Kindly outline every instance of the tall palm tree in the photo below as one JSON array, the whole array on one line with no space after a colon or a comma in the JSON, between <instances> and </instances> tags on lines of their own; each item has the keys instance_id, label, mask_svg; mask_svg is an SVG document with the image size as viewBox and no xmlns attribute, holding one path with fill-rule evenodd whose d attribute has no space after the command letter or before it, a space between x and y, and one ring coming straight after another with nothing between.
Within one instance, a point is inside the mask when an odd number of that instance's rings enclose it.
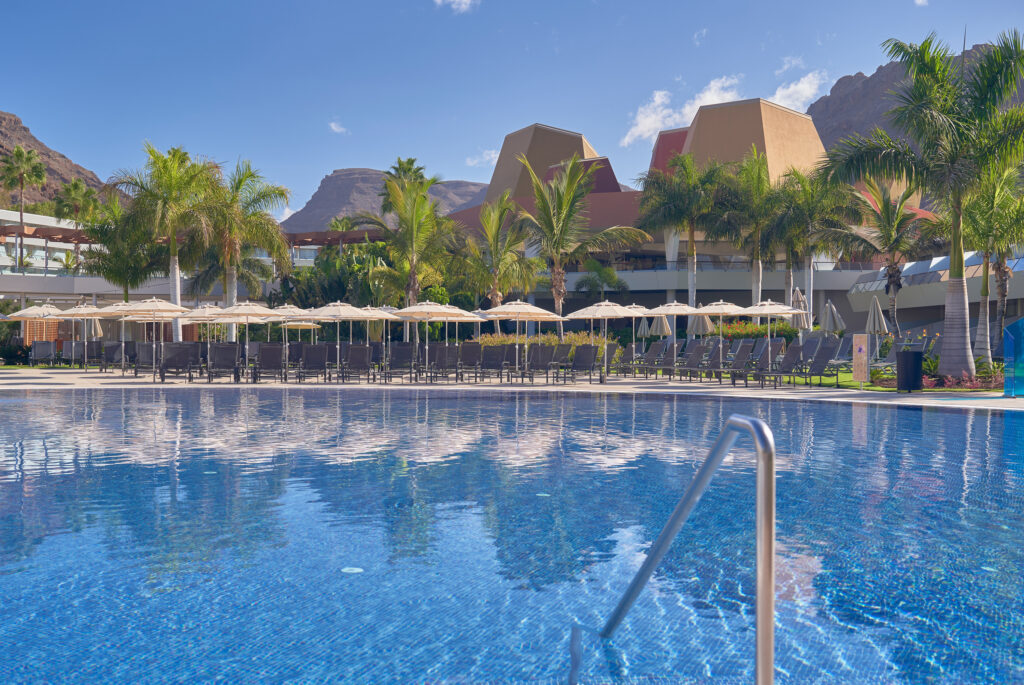
<instances>
[{"instance_id":1,"label":"tall palm tree","mask_svg":"<svg viewBox=\"0 0 1024 685\"><path fill-rule=\"evenodd\" d=\"M333 230L350 230L361 227L370 227L380 231L382 240L386 245L390 263L380 267L380 276L385 286L403 294L407 306L415 303L422 287L440 279L439 266L449 253L454 227L452 221L439 214L436 202L430 199L428 192L433 183L433 179L414 180L388 177L385 181L388 203L392 209L387 218L367 213L358 214L343 221L332 222Z\"/></svg>"},{"instance_id":2,"label":"tall palm tree","mask_svg":"<svg viewBox=\"0 0 1024 685\"><path fill-rule=\"evenodd\" d=\"M794 285L792 271L794 265L799 259L804 259L805 277L805 294L809 307L813 307L814 281L814 254L830 247L829 236L845 234L851 224L857 224L861 217L857 202L849 185L835 182L820 173L805 173L792 167L787 173L781 187L780 212L769 228L769 242L786 252L786 303L791 304Z\"/></svg>"},{"instance_id":3,"label":"tall palm tree","mask_svg":"<svg viewBox=\"0 0 1024 685\"><path fill-rule=\"evenodd\" d=\"M415 181L426 181L425 167L418 165L416 158L404 158L398 157L396 161L384 174L385 183L379 194L381 198L381 213L386 214L393 211L386 182L389 180ZM432 177L432 183L440 180L436 177Z\"/></svg>"},{"instance_id":4,"label":"tall palm tree","mask_svg":"<svg viewBox=\"0 0 1024 685\"><path fill-rule=\"evenodd\" d=\"M156 236L167 241L169 258L170 298L173 303L181 304L181 276L179 260L179 238L191 237L196 242L203 242L209 239L213 223L207 200L220 184L221 176L220 166L210 161L193 160L183 148L171 148L165 154L147 142L144 148L148 159L141 170L122 170L117 172L111 182L112 187L124 192L131 198L130 213L135 220L147 222L153 229ZM175 319L173 328L175 341L181 341L181 322Z\"/></svg>"},{"instance_id":5,"label":"tall palm tree","mask_svg":"<svg viewBox=\"0 0 1024 685\"><path fill-rule=\"evenodd\" d=\"M88 186L81 179L77 178L66 184L56 193L54 216L59 219L66 219L82 224L88 222L99 207L99 202L96 191Z\"/></svg>"},{"instance_id":6,"label":"tall palm tree","mask_svg":"<svg viewBox=\"0 0 1024 685\"><path fill-rule=\"evenodd\" d=\"M714 218L713 210L721 192L723 182L728 174L727 166L712 161L700 169L691 154L673 156L668 165L668 174L654 168L641 176L642 193L637 227L650 233L661 230L665 232L666 241L681 228L685 230L687 242L688 300L690 306L696 306L697 274L696 230L707 226Z\"/></svg>"},{"instance_id":7,"label":"tall palm tree","mask_svg":"<svg viewBox=\"0 0 1024 685\"><path fill-rule=\"evenodd\" d=\"M889 184L880 184L869 177L863 180L868 193L857 196L863 223L862 227L854 230L829 232L826 241L836 249L848 253L854 253L870 257L881 256L884 260L886 279L885 289L889 299L889 317L898 337L900 332L897 314L897 297L902 286L901 265L916 247L921 236L922 225L918 215L908 208L908 204L915 192L913 188L906 188L897 198L893 198Z\"/></svg>"},{"instance_id":8,"label":"tall palm tree","mask_svg":"<svg viewBox=\"0 0 1024 685\"><path fill-rule=\"evenodd\" d=\"M762 259L767 247L765 231L776 218L781 208L781 193L770 177L766 154L761 153L753 143L750 151L737 167L735 175L728 180L723 200L719 205L717 220L708 228L707 235L713 240L726 240L745 253L749 258L751 270L751 296L753 302L761 302L762 276Z\"/></svg>"},{"instance_id":9,"label":"tall palm tree","mask_svg":"<svg viewBox=\"0 0 1024 685\"><path fill-rule=\"evenodd\" d=\"M517 290L526 293L533 289L537 282L537 275L542 266L540 259L531 259L525 255L525 245L528 235L527 230L515 221L516 207L510 198L510 191L506 190L497 201L482 204L479 214L481 229L478 235L467 233L464 258L468 279L479 292L483 291L493 308L499 306L510 290ZM495 321L496 331L499 324Z\"/></svg>"},{"instance_id":10,"label":"tall palm tree","mask_svg":"<svg viewBox=\"0 0 1024 685\"><path fill-rule=\"evenodd\" d=\"M573 155L549 182L541 181L524 155L518 158L530 174L535 204L534 212L520 210L519 219L529 234L527 245L538 251L539 256L547 262L550 273L551 289L556 313L561 316L564 301L567 294L565 268L569 263L581 263L594 252L607 251L651 240L651 236L639 228L618 226L597 230L589 228L586 213L586 198L593 185L593 177L600 165L585 166L577 155ZM559 335L563 327L559 322Z\"/></svg>"},{"instance_id":11,"label":"tall palm tree","mask_svg":"<svg viewBox=\"0 0 1024 685\"><path fill-rule=\"evenodd\" d=\"M18 257L17 261L23 274L25 261L24 256L24 222L25 186L41 186L46 180L46 167L35 150L26 150L20 145L16 145L12 152L0 162L0 179L7 190L19 189L19 223L21 227L19 238Z\"/></svg>"},{"instance_id":12,"label":"tall palm tree","mask_svg":"<svg viewBox=\"0 0 1024 685\"><path fill-rule=\"evenodd\" d=\"M228 307L237 304L239 269L245 257L253 258L253 249L264 249L279 268L285 270L290 263L288 245L280 225L271 213L287 205L290 193L285 187L268 183L247 159L238 163L216 192L209 193L207 212L212 218L209 242L215 249L224 277L225 300ZM246 283L247 290L254 293L260 290L259 282L249 277ZM267 273L266 279L273 278L273 269L265 270L247 269L250 275ZM229 340L235 341L236 326L232 323L228 328ZM209 260L203 260L208 269Z\"/></svg>"},{"instance_id":13,"label":"tall palm tree","mask_svg":"<svg viewBox=\"0 0 1024 685\"><path fill-rule=\"evenodd\" d=\"M966 247L982 252L982 282L980 292L979 314L975 332L974 354L990 365L992 361L990 334L990 266L993 255L1007 254L1023 237L1015 216L1021 189L1021 169L1015 165L1002 169L986 169L982 183L968 196L963 209L963 224Z\"/></svg>"},{"instance_id":14,"label":"tall palm tree","mask_svg":"<svg viewBox=\"0 0 1024 685\"><path fill-rule=\"evenodd\" d=\"M894 92L897 104L888 114L908 140L896 140L877 127L869 137L854 135L839 142L829 153L824 167L830 175L851 183L868 176L902 181L925 190L934 198L948 200L950 211L949 279L947 283L943 348L938 373L953 376L976 374L969 332L967 287L964 275L964 241L962 217L965 198L982 181L979 171L997 162L1007 164L1020 158L1024 134L1024 107L1006 107L1024 74L1024 45L1017 30L1005 33L968 65L930 33L919 46L892 39L882 43L889 57L902 63L909 79Z\"/></svg>"},{"instance_id":15,"label":"tall palm tree","mask_svg":"<svg viewBox=\"0 0 1024 685\"><path fill-rule=\"evenodd\" d=\"M1007 300L1008 296L1008 282L1012 275L1012 271L1006 261L1014 255L1014 248L1010 247L997 251L994 267L994 273L996 285L997 300L996 315L996 330L1001 332L1004 326ZM1008 228L1017 235L1024 236L1024 194L1016 202L1009 215L1007 222ZM1020 238L1018 244L1024 242L1024 238Z\"/></svg>"},{"instance_id":16,"label":"tall palm tree","mask_svg":"<svg viewBox=\"0 0 1024 685\"><path fill-rule=\"evenodd\" d=\"M223 255L218 246L212 244L196 261L193 275L189 282L188 291L191 296L204 295L209 294L218 283L228 292L228 278L229 270L225 269ZM234 274L235 284L241 282L250 293L260 292L261 285L274 277L274 269L255 254L256 248L246 244L240 250L231 263L230 271Z\"/></svg>"},{"instance_id":17,"label":"tall palm tree","mask_svg":"<svg viewBox=\"0 0 1024 685\"><path fill-rule=\"evenodd\" d=\"M88 248L81 254L85 272L100 276L110 283L122 289L124 301L128 301L130 290L140 287L153 278L165 274L168 262L168 246L158 243L151 225L132 217L122 206L117 196L112 194L109 200L98 208L95 214L95 220L84 225L83 231L93 244L103 249Z\"/></svg>"}]
</instances>

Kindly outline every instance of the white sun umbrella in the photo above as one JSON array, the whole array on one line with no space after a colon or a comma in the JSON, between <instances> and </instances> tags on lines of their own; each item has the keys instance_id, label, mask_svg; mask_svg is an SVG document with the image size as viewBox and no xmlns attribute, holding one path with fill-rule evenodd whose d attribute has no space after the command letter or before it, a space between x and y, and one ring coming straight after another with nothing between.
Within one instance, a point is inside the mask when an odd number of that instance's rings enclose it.
<instances>
[{"instance_id":1,"label":"white sun umbrella","mask_svg":"<svg viewBox=\"0 0 1024 685\"><path fill-rule=\"evenodd\" d=\"M511 320L515 322L515 335L517 339L520 321L526 322L531 321L538 322L558 320L558 316L554 313L522 300L513 300L494 307L486 312L487 318L493 320ZM518 373L519 350L518 343L516 343L515 369Z\"/></svg>"},{"instance_id":2,"label":"white sun umbrella","mask_svg":"<svg viewBox=\"0 0 1024 685\"><path fill-rule=\"evenodd\" d=\"M420 321L427 322L439 320L452 316L452 312L446 309L444 305L429 301L424 301L393 312L395 315L402 319L416 322L417 338L418 336L418 324ZM426 337L425 358L425 363L429 368L429 333Z\"/></svg>"},{"instance_id":3,"label":"white sun umbrella","mask_svg":"<svg viewBox=\"0 0 1024 685\"><path fill-rule=\"evenodd\" d=\"M709 315L699 314L690 317L687 328L687 333L690 334L703 336L714 332L716 328Z\"/></svg>"},{"instance_id":4,"label":"white sun umbrella","mask_svg":"<svg viewBox=\"0 0 1024 685\"><path fill-rule=\"evenodd\" d=\"M181 306L159 298L148 298L143 300L131 303L123 309L123 313L127 315L125 320L131 320L154 324L153 349L153 363L154 382L156 377L157 344L155 324L170 321L181 314L187 312L188 308Z\"/></svg>"},{"instance_id":5,"label":"white sun umbrella","mask_svg":"<svg viewBox=\"0 0 1024 685\"><path fill-rule=\"evenodd\" d=\"M634 340L637 335L641 338L645 338L651 335L651 326L649 323L647 318L642 318L641 322L638 329L634 329Z\"/></svg>"},{"instance_id":6,"label":"white sun umbrella","mask_svg":"<svg viewBox=\"0 0 1024 685\"><path fill-rule=\"evenodd\" d=\"M247 301L223 309L216 320L225 321L240 318L245 326L246 336L243 364L248 369L249 323L259 323L266 319L273 319L277 316L271 308L257 302Z\"/></svg>"},{"instance_id":7,"label":"white sun umbrella","mask_svg":"<svg viewBox=\"0 0 1024 685\"><path fill-rule=\"evenodd\" d=\"M448 346L448 330L447 323L456 323L456 343L458 343L458 334L457 323L479 323L483 319L477 315L462 309L453 305L441 305L449 312L448 316L438 319L444 323L445 339L445 345Z\"/></svg>"},{"instance_id":8,"label":"white sun umbrella","mask_svg":"<svg viewBox=\"0 0 1024 685\"><path fill-rule=\"evenodd\" d=\"M349 321L349 345L353 343L353 322L358 320L367 321L367 313L351 304L339 301L335 301L327 305L311 310L307 316L310 320L327 321L333 321L336 325L336 368L340 370L342 361L340 351L340 321Z\"/></svg>"},{"instance_id":9,"label":"white sun umbrella","mask_svg":"<svg viewBox=\"0 0 1024 685\"><path fill-rule=\"evenodd\" d=\"M739 316L743 314L744 308L729 302L720 300L698 308L701 315L713 316L717 316L719 320L719 332L723 327L723 317L728 316ZM721 367L722 352L721 344L719 344L720 362Z\"/></svg>"},{"instance_id":10,"label":"white sun umbrella","mask_svg":"<svg viewBox=\"0 0 1024 685\"><path fill-rule=\"evenodd\" d=\"M632 319L640 315L634 310L610 301L602 301L567 315L565 319L574 320L601 320L605 338L607 338L607 323L608 319L628 318ZM604 382L604 375L607 370L607 339L603 347L603 359L601 375L601 382Z\"/></svg>"},{"instance_id":11,"label":"white sun umbrella","mask_svg":"<svg viewBox=\"0 0 1024 685\"><path fill-rule=\"evenodd\" d=\"M821 325L822 331L826 333L833 333L838 334L846 329L846 325L844 321L831 300L827 300L820 315Z\"/></svg>"},{"instance_id":12,"label":"white sun umbrella","mask_svg":"<svg viewBox=\"0 0 1024 685\"><path fill-rule=\"evenodd\" d=\"M649 334L659 336L663 338L667 336L671 335L672 331L666 316L656 316L652 318L652 322L650 326Z\"/></svg>"},{"instance_id":13,"label":"white sun umbrella","mask_svg":"<svg viewBox=\"0 0 1024 685\"><path fill-rule=\"evenodd\" d=\"M386 351L388 339L388 326L390 321L402 320L383 307L377 308L371 306L367 306L360 309L368 315L366 321L381 321L383 326L382 337L382 344L384 348L383 354L385 359L387 355ZM366 325L366 333L367 345L370 345L369 332L369 325ZM389 307L386 309L394 309Z\"/></svg>"},{"instance_id":14,"label":"white sun umbrella","mask_svg":"<svg viewBox=\"0 0 1024 685\"><path fill-rule=\"evenodd\" d=\"M641 325L645 324L647 320L645 317L651 314L650 313L649 309L633 302L632 304L626 306L626 308L636 312L636 318L641 318L642 320ZM633 318L631 322L632 340L633 349L636 350L636 339L637 335L635 318Z\"/></svg>"},{"instance_id":15,"label":"white sun umbrella","mask_svg":"<svg viewBox=\"0 0 1024 685\"><path fill-rule=\"evenodd\" d=\"M807 330L812 328L812 319L807 301L799 287L793 289L792 304L793 308L801 310L799 314L794 314L791 318L792 325L796 328L801 330Z\"/></svg>"},{"instance_id":16,"label":"white sun umbrella","mask_svg":"<svg viewBox=\"0 0 1024 685\"><path fill-rule=\"evenodd\" d=\"M869 307L865 332L874 336L887 335L889 331L879 302L877 296L872 298L872 303ZM880 346L880 340L876 346L876 357Z\"/></svg>"},{"instance_id":17,"label":"white sun umbrella","mask_svg":"<svg viewBox=\"0 0 1024 685\"><path fill-rule=\"evenodd\" d=\"M72 356L71 363L73 367L74 362L76 342L75 330L75 322L79 320L83 320L83 356L82 361L84 370L87 371L87 350L85 322L91 319L104 318L105 316L100 309L93 305L89 304L79 304L67 310L61 311L59 315L55 315L46 318L58 318L72 321Z\"/></svg>"},{"instance_id":18,"label":"white sun umbrella","mask_svg":"<svg viewBox=\"0 0 1024 685\"><path fill-rule=\"evenodd\" d=\"M183 323L191 323L196 324L207 323L207 359L209 359L212 338L210 324L217 320L222 314L223 310L219 306L211 304L205 304L191 310L181 315L179 318Z\"/></svg>"},{"instance_id":19,"label":"white sun umbrella","mask_svg":"<svg viewBox=\"0 0 1024 685\"><path fill-rule=\"evenodd\" d=\"M120 342L121 362L122 372L124 372L125 366L125 338L124 318L131 303L124 301L120 301L106 307L101 308L100 311L104 314L104 318L113 319L120 319L121 330L120 331Z\"/></svg>"},{"instance_id":20,"label":"white sun umbrella","mask_svg":"<svg viewBox=\"0 0 1024 685\"><path fill-rule=\"evenodd\" d=\"M62 311L48 302L41 305L33 305L8 315L8 319L14 321L27 321L43 319L50 317Z\"/></svg>"},{"instance_id":21,"label":"white sun umbrella","mask_svg":"<svg viewBox=\"0 0 1024 685\"><path fill-rule=\"evenodd\" d=\"M310 317L309 311L290 304L286 304L273 308L275 318L272 319L273 321L282 322ZM284 350L283 356L285 369L288 367L289 350L288 327L282 327ZM287 380L287 374L284 379Z\"/></svg>"},{"instance_id":22,"label":"white sun umbrella","mask_svg":"<svg viewBox=\"0 0 1024 685\"><path fill-rule=\"evenodd\" d=\"M803 311L782 303L776 302L768 299L751 306L744 310L744 315L754 317L766 316L769 320L768 337L770 341L771 335L771 322L773 317L787 317L796 314L802 314Z\"/></svg>"},{"instance_id":23,"label":"white sun umbrella","mask_svg":"<svg viewBox=\"0 0 1024 685\"><path fill-rule=\"evenodd\" d=\"M650 313L654 315L665 316L686 316L690 317L697 314L697 309L686 304L675 301L650 309ZM676 361L676 354L677 346L673 343L673 362ZM670 333L674 341L675 329L673 325Z\"/></svg>"}]
</instances>

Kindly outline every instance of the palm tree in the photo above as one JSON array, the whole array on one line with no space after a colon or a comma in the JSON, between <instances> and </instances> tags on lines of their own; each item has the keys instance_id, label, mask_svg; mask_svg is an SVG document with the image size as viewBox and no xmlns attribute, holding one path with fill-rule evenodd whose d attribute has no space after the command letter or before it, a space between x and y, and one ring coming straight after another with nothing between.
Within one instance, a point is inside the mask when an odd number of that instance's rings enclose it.
<instances>
[{"instance_id":1,"label":"palm tree","mask_svg":"<svg viewBox=\"0 0 1024 685\"><path fill-rule=\"evenodd\" d=\"M25 186L41 186L46 180L46 167L35 150L26 150L20 145L16 145L12 152L0 164L0 179L7 190L19 189L19 222L21 229L19 236L18 258L17 262L24 274L24 229Z\"/></svg>"},{"instance_id":2,"label":"palm tree","mask_svg":"<svg viewBox=\"0 0 1024 685\"><path fill-rule=\"evenodd\" d=\"M91 218L93 214L99 207L99 201L95 190L86 185L81 179L77 178L66 184L58 192L55 198L54 216L59 219L66 219L81 224L87 223Z\"/></svg>"},{"instance_id":3,"label":"palm tree","mask_svg":"<svg viewBox=\"0 0 1024 685\"><path fill-rule=\"evenodd\" d=\"M1007 300L1008 296L1008 282L1013 273L1006 261L1013 256L1013 247L1001 250L997 251L994 267L994 273L996 284L997 299L996 320L996 330L1001 332L1004 326ZM1024 236L1024 194L1017 201L1009 215L1007 225L1011 230L1018 235ZM1018 243L1024 241L1024 237Z\"/></svg>"},{"instance_id":4,"label":"palm tree","mask_svg":"<svg viewBox=\"0 0 1024 685\"><path fill-rule=\"evenodd\" d=\"M262 284L274 278L274 268L255 255L256 248L247 244L241 247L238 254L233 258L230 269L225 270L223 254L217 245L211 246L197 259L193 275L189 282L188 290L189 296L208 295L217 284L221 284L227 294L228 290L229 273L233 272L236 288L239 281L251 293L260 292ZM232 328L236 325L228 324Z\"/></svg>"},{"instance_id":5,"label":"palm tree","mask_svg":"<svg viewBox=\"0 0 1024 685\"><path fill-rule=\"evenodd\" d=\"M637 227L650 233L660 230L664 231L666 241L681 228L685 229L687 241L688 301L690 306L696 306L696 256L696 230L707 226L713 219L713 211L720 194L723 182L728 174L727 167L712 161L702 168L698 167L691 154L677 155L670 160L667 173L654 169L641 176L642 193Z\"/></svg>"},{"instance_id":6,"label":"palm tree","mask_svg":"<svg viewBox=\"0 0 1024 685\"><path fill-rule=\"evenodd\" d=\"M963 210L963 223L966 247L983 252L982 281L980 293L979 314L975 334L974 353L988 364L992 363L989 308L990 290L990 266L993 255L1001 255L1011 252L1015 244L1019 244L1022 238L1020 225L1014 220L1021 189L1020 168L1014 165L1001 170L991 168L985 172L982 184L966 199Z\"/></svg>"},{"instance_id":7,"label":"palm tree","mask_svg":"<svg viewBox=\"0 0 1024 685\"><path fill-rule=\"evenodd\" d=\"M947 199L950 207L950 237L949 276L946 293L943 349L938 372L947 376L975 375L969 331L967 287L964 275L964 240L962 221L964 201L981 180L979 172L997 162L1009 163L1019 159L1024 128L1024 107L1006 107L1024 74L1024 48L1018 31L1005 32L968 66L931 33L919 46L889 38L883 45L890 57L904 64L909 79L894 92L897 104L888 114L910 141L892 139L885 131L876 128L869 137L854 135L839 142L828 154L824 169L832 176L852 183L869 175L890 180L901 180L925 190L934 198Z\"/></svg>"},{"instance_id":8,"label":"palm tree","mask_svg":"<svg viewBox=\"0 0 1024 685\"><path fill-rule=\"evenodd\" d=\"M510 198L510 191L506 190L496 202L482 204L479 214L481 229L479 235L467 234L464 259L468 280L478 292L483 291L493 308L499 306L510 289L526 293L533 289L537 281L537 273L542 267L540 260L525 257L525 244L529 233L515 221L516 207ZM495 320L495 327L497 331L499 323Z\"/></svg>"},{"instance_id":9,"label":"palm tree","mask_svg":"<svg viewBox=\"0 0 1024 685\"><path fill-rule=\"evenodd\" d=\"M565 271L566 264L582 262L593 253L615 249L651 240L651 236L639 228L618 226L597 230L589 229L586 213L585 200L593 185L593 177L600 165L585 166L577 155L573 155L555 175L551 181L541 181L524 155L518 158L530 174L536 209L531 213L521 208L518 217L529 234L527 245L536 250L548 264L555 311L560 316L567 293ZM559 335L563 327L559 322Z\"/></svg>"},{"instance_id":10,"label":"palm tree","mask_svg":"<svg viewBox=\"0 0 1024 685\"><path fill-rule=\"evenodd\" d=\"M398 157L395 163L384 174L385 185L379 193L381 200L381 213L386 214L393 211L386 181L391 180L414 181L426 181L425 168L417 163L415 158L404 158ZM438 182L438 177L432 177L431 182Z\"/></svg>"},{"instance_id":11,"label":"palm tree","mask_svg":"<svg viewBox=\"0 0 1024 685\"><path fill-rule=\"evenodd\" d=\"M719 206L717 219L709 228L706 235L713 240L726 240L748 255L751 269L751 296L753 302L761 302L762 276L762 256L766 250L765 231L778 215L781 204L781 193L770 177L766 156L758 151L756 145L752 145L751 150L738 166L734 177L728 179L723 199Z\"/></svg>"},{"instance_id":12,"label":"palm tree","mask_svg":"<svg viewBox=\"0 0 1024 685\"><path fill-rule=\"evenodd\" d=\"M290 262L288 246L279 223L271 216L273 212L287 205L290 193L284 186L269 184L248 160L239 162L216 192L210 193L208 212L213 218L210 243L215 249L224 277L225 304L231 306L237 303L239 268L245 255L252 259L253 249L264 249L280 269L287 269ZM259 282L249 278L245 284L250 293L261 291ZM253 270L250 266L248 274L267 274L266 281L274 276L271 268ZM236 325L232 324L228 327L228 340L235 341ZM209 268L209 259L203 259L204 268Z\"/></svg>"},{"instance_id":13,"label":"palm tree","mask_svg":"<svg viewBox=\"0 0 1024 685\"><path fill-rule=\"evenodd\" d=\"M201 243L209 239L212 223L208 198L220 183L221 173L218 165L210 161L193 160L183 148L171 148L165 154L147 142L144 148L148 158L142 170L122 170L116 173L111 182L111 186L128 194L132 200L129 211L134 220L147 222L152 228L156 237L166 239L169 251L170 300L176 304L181 304L181 277L179 259L179 238L191 237L193 241ZM174 320L174 341L181 341L181 322Z\"/></svg>"},{"instance_id":14,"label":"palm tree","mask_svg":"<svg viewBox=\"0 0 1024 685\"><path fill-rule=\"evenodd\" d=\"M837 234L841 235L847 233L849 225L859 223L861 216L858 206L849 185L834 182L821 173L806 173L792 167L786 174L781 189L781 210L769 230L768 242L784 250L786 258L786 303L791 304L794 285L792 271L794 265L801 257L805 262L805 294L809 307L813 307L814 279L814 254L830 247L829 237Z\"/></svg>"},{"instance_id":15,"label":"palm tree","mask_svg":"<svg viewBox=\"0 0 1024 685\"><path fill-rule=\"evenodd\" d=\"M576 292L581 293L586 292L593 299L604 298L606 291L629 292L628 283L618 275L617 271L611 266L607 266L595 259L589 258L582 264L586 274L577 281L575 288Z\"/></svg>"},{"instance_id":16,"label":"palm tree","mask_svg":"<svg viewBox=\"0 0 1024 685\"><path fill-rule=\"evenodd\" d=\"M827 242L837 250L864 255L868 257L881 256L884 260L886 279L886 292L889 298L889 316L898 338L900 334L897 312L897 296L902 287L901 264L916 247L921 236L921 221L916 213L908 209L908 204L915 192L913 188L907 188L894 200L889 184L880 184L870 177L863 180L868 194L857 196L864 225L859 229L829 232Z\"/></svg>"},{"instance_id":17,"label":"palm tree","mask_svg":"<svg viewBox=\"0 0 1024 685\"><path fill-rule=\"evenodd\" d=\"M414 180L416 179L386 178L387 201L392 209L389 220L381 216L363 213L341 221L332 222L332 230L350 230L361 227L371 227L381 232L381 239L386 245L390 263L379 267L379 274L384 286L403 295L407 306L415 304L422 287L439 280L439 265L449 252L454 226L451 220L439 214L436 202L430 199L428 192L435 179Z\"/></svg>"},{"instance_id":18,"label":"palm tree","mask_svg":"<svg viewBox=\"0 0 1024 685\"><path fill-rule=\"evenodd\" d=\"M88 248L81 254L85 272L100 276L110 283L122 289L124 302L128 300L130 290L140 287L153 278L165 274L168 262L168 245L157 243L153 229L149 224L134 217L123 208L117 196L112 194L109 200L97 210L95 221L84 225L83 231L93 244L103 249Z\"/></svg>"}]
</instances>

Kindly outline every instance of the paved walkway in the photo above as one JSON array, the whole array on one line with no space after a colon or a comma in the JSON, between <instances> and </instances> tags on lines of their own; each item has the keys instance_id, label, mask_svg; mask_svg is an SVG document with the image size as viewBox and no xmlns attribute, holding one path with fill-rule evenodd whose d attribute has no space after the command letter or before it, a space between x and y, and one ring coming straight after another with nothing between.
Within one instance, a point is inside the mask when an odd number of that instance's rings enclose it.
<instances>
[{"instance_id":1,"label":"paved walkway","mask_svg":"<svg viewBox=\"0 0 1024 685\"><path fill-rule=\"evenodd\" d=\"M419 384L398 381L390 384L332 384L328 386L318 382L290 383L286 386L293 389L308 388L426 388L441 390L459 390L548 391L632 393L669 393L692 396L832 401L836 402L875 403L954 408L995 409L1024 411L1024 398L1006 398L999 392L967 392L889 393L840 389L827 387L784 386L779 389L722 385L716 383L613 378L605 384L589 383L584 380L573 385L530 383L499 384L493 380L480 384L453 383ZM121 375L120 371L103 373L93 370L87 371L46 367L0 370L0 390L56 390L70 388L130 388L153 387L152 376ZM169 378L164 385L157 382L156 386L181 388L238 387L227 379L218 379L211 385L204 378L190 385L182 378ZM263 381L258 387L276 387L281 383Z\"/></svg>"}]
</instances>

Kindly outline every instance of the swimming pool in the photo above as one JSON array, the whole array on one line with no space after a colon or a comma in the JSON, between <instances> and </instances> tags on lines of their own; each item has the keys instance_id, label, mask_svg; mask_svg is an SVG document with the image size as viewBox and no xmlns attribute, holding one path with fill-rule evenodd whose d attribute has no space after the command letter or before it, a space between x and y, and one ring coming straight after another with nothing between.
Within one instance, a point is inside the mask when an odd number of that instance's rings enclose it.
<instances>
[{"instance_id":1,"label":"swimming pool","mask_svg":"<svg viewBox=\"0 0 1024 685\"><path fill-rule=\"evenodd\" d=\"M191 388L10 392L0 398L0 681L331 680L362 682L451 682L564 681L568 672L570 625L601 626L730 413L762 417L775 432L778 454L776 667L778 682L1011 681L1024 679L1024 414L780 401L703 400L666 396L374 390ZM586 642L582 670L585 682L619 682L661 677L667 682L752 678L754 643L754 458L745 437L722 467L664 562L609 646Z\"/></svg>"}]
</instances>

